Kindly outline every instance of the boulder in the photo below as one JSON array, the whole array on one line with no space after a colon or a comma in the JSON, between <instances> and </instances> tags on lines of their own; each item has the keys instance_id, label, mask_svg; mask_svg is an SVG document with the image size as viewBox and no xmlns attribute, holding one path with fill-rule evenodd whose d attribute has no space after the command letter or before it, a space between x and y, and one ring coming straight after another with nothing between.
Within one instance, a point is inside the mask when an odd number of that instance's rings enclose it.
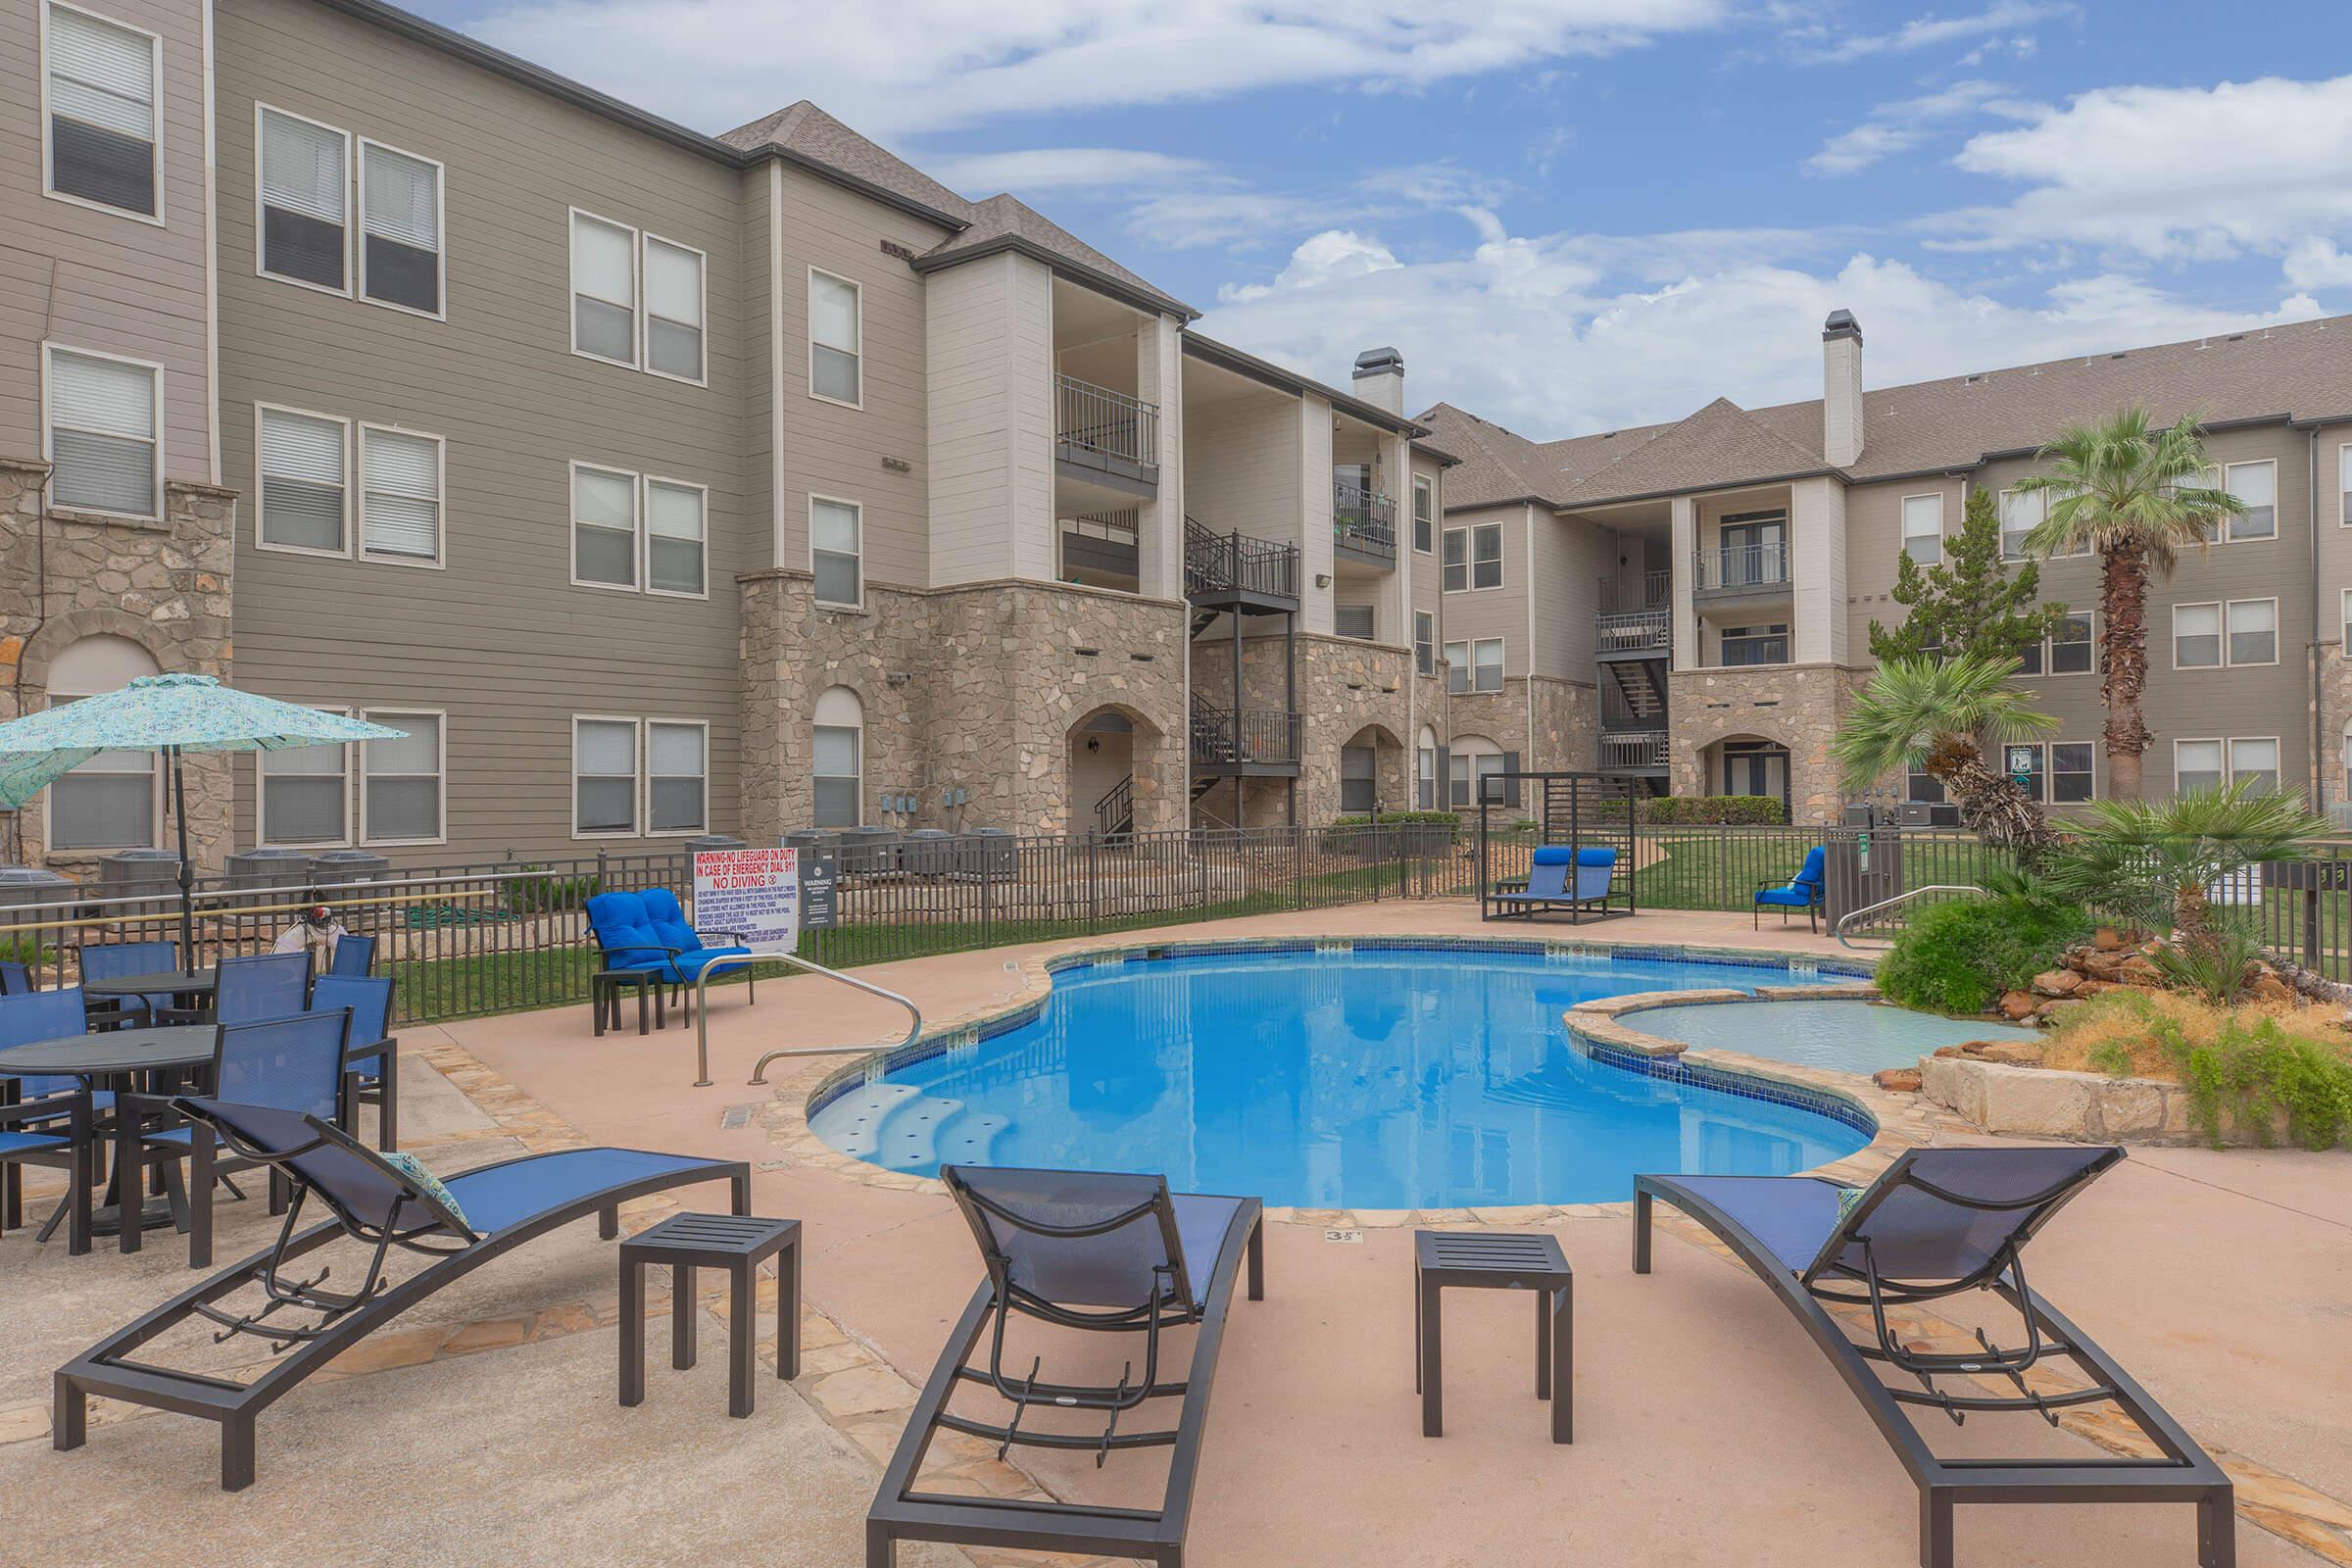
<instances>
[{"instance_id":1,"label":"boulder","mask_svg":"<svg viewBox=\"0 0 2352 1568\"><path fill-rule=\"evenodd\" d=\"M2274 972L2265 972L2255 977L2247 992L2255 1001L2277 1004L2292 1003L2296 997L2292 987Z\"/></svg>"},{"instance_id":2,"label":"boulder","mask_svg":"<svg viewBox=\"0 0 2352 1568\"><path fill-rule=\"evenodd\" d=\"M2115 928L2102 926L2095 931L2092 941L2093 948L2102 952L2115 952L2125 947L2123 937Z\"/></svg>"},{"instance_id":3,"label":"boulder","mask_svg":"<svg viewBox=\"0 0 2352 1568\"><path fill-rule=\"evenodd\" d=\"M1995 1131L2079 1140L2095 1135L2088 1125L2103 1080L2093 1075L2068 1072L2034 1071L1999 1067L1984 1068L1983 1126Z\"/></svg>"},{"instance_id":4,"label":"boulder","mask_svg":"<svg viewBox=\"0 0 2352 1568\"><path fill-rule=\"evenodd\" d=\"M1923 1086L1923 1072L1919 1067L1883 1069L1873 1075L1873 1082L1883 1089L1894 1092L1918 1092Z\"/></svg>"},{"instance_id":5,"label":"boulder","mask_svg":"<svg viewBox=\"0 0 2352 1568\"><path fill-rule=\"evenodd\" d=\"M1933 1054L1934 1057L1948 1058L1958 1058L1968 1054L1968 1047L1964 1044L1953 1044L1937 1048Z\"/></svg>"},{"instance_id":6,"label":"boulder","mask_svg":"<svg viewBox=\"0 0 2352 1568\"><path fill-rule=\"evenodd\" d=\"M2086 977L2111 981L2117 977L2128 956L2121 953L2091 951L2079 954L2076 966Z\"/></svg>"},{"instance_id":7,"label":"boulder","mask_svg":"<svg viewBox=\"0 0 2352 1568\"><path fill-rule=\"evenodd\" d=\"M2030 988L2036 994L2048 998L2061 998L2075 995L2082 983L2082 977L2069 969L2052 969L2034 975Z\"/></svg>"},{"instance_id":8,"label":"boulder","mask_svg":"<svg viewBox=\"0 0 2352 1568\"><path fill-rule=\"evenodd\" d=\"M2088 999L2117 988L2111 982L2094 979L2085 978L2081 980L2074 994L2076 999Z\"/></svg>"},{"instance_id":9,"label":"boulder","mask_svg":"<svg viewBox=\"0 0 2352 1568\"><path fill-rule=\"evenodd\" d=\"M2034 1042L2002 1040L1968 1043L1963 1049L1970 1058L2011 1066L2034 1067L2041 1065L2043 1058L2042 1048Z\"/></svg>"},{"instance_id":10,"label":"boulder","mask_svg":"<svg viewBox=\"0 0 2352 1568\"><path fill-rule=\"evenodd\" d=\"M2039 1004L2035 998L2028 993L2020 991L2010 991L2001 997L1998 1004L1999 1009L2004 1016L2013 1020L2023 1020L2031 1016L2036 1011Z\"/></svg>"},{"instance_id":11,"label":"boulder","mask_svg":"<svg viewBox=\"0 0 2352 1568\"><path fill-rule=\"evenodd\" d=\"M2121 964L2116 977L2126 984L2145 988L2162 988L2165 983L2162 971L2147 956L2135 955Z\"/></svg>"}]
</instances>

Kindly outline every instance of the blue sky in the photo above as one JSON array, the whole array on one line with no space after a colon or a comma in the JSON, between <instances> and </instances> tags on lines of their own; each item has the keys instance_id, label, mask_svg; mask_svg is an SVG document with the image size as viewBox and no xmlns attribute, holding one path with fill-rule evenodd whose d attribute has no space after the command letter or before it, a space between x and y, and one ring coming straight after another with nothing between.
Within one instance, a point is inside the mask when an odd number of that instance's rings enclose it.
<instances>
[{"instance_id":1,"label":"blue sky","mask_svg":"<svg viewBox=\"0 0 2352 1568\"><path fill-rule=\"evenodd\" d=\"M1679 416L1719 394L1750 407L1818 394L1820 318L1843 305L1864 323L1866 379L1876 385L2352 310L2352 6L2272 0L2257 26L2227 25L2225 8L2167 0L1964 0L1945 8L1809 0L1513 0L1441 6L1397 0L1200 0L1170 6L1104 0L907 1L854 10L797 0L428 0L424 13L700 129L719 131L805 95L969 195L1007 189L1206 314L1202 330L1335 380L1361 347L1392 342L1404 352L1413 406L1443 398L1541 438Z\"/></svg>"}]
</instances>

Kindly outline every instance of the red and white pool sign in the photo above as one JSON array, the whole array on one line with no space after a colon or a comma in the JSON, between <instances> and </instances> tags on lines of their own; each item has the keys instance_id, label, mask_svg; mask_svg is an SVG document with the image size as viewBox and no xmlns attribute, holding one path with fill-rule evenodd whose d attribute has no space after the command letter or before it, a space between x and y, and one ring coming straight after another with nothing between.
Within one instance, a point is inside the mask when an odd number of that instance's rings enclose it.
<instances>
[{"instance_id":1,"label":"red and white pool sign","mask_svg":"<svg viewBox=\"0 0 2352 1568\"><path fill-rule=\"evenodd\" d=\"M694 855L694 924L703 933L736 932L744 946L791 950L797 944L800 926L799 850L792 848L748 849L699 852Z\"/></svg>"}]
</instances>

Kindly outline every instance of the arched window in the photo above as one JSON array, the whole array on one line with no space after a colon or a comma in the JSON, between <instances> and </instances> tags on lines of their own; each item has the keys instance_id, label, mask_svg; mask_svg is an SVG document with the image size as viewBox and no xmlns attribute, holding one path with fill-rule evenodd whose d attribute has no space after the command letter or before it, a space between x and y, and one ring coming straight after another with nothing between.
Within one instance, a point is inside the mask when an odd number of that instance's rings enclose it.
<instances>
[{"instance_id":1,"label":"arched window","mask_svg":"<svg viewBox=\"0 0 2352 1568\"><path fill-rule=\"evenodd\" d=\"M53 852L100 852L154 847L159 841L158 754L145 751L109 751L95 755L49 787L48 845ZM62 650L51 664L48 682L50 707L120 690L135 677L160 673L156 661L141 644L122 636L99 634L78 639Z\"/></svg>"},{"instance_id":2,"label":"arched window","mask_svg":"<svg viewBox=\"0 0 2352 1568\"><path fill-rule=\"evenodd\" d=\"M1478 804L1480 797L1476 781L1489 774L1506 771L1506 755L1500 746L1484 736L1454 736L1449 749L1448 803L1453 808L1466 808Z\"/></svg>"},{"instance_id":3,"label":"arched window","mask_svg":"<svg viewBox=\"0 0 2352 1568\"><path fill-rule=\"evenodd\" d=\"M1437 761L1438 746L1434 729L1424 725L1418 738L1416 806L1421 810L1437 809Z\"/></svg>"},{"instance_id":4,"label":"arched window","mask_svg":"<svg viewBox=\"0 0 2352 1568\"><path fill-rule=\"evenodd\" d=\"M814 800L814 825L821 828L855 827L861 824L862 781L862 706L855 691L836 685L819 696L812 716L812 765Z\"/></svg>"}]
</instances>

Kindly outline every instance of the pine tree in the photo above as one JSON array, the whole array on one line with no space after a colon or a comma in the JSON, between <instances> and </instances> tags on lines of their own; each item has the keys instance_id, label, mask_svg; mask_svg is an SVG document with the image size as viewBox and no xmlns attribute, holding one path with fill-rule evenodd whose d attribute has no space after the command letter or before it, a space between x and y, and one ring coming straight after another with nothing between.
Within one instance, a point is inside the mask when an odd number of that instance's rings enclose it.
<instances>
[{"instance_id":1,"label":"pine tree","mask_svg":"<svg viewBox=\"0 0 2352 1568\"><path fill-rule=\"evenodd\" d=\"M1992 493L1981 488L1970 491L1960 533L1945 540L1944 562L1922 569L1907 554L1899 556L1893 599L1911 611L1904 622L1889 630L1874 620L1868 629L1871 654L1881 663L1936 655L1947 660L1970 658L2002 663L2019 658L2053 632L2068 611L2062 603L2037 607L2038 565L2031 560L2011 566L2002 560L1998 513Z\"/></svg>"}]
</instances>

